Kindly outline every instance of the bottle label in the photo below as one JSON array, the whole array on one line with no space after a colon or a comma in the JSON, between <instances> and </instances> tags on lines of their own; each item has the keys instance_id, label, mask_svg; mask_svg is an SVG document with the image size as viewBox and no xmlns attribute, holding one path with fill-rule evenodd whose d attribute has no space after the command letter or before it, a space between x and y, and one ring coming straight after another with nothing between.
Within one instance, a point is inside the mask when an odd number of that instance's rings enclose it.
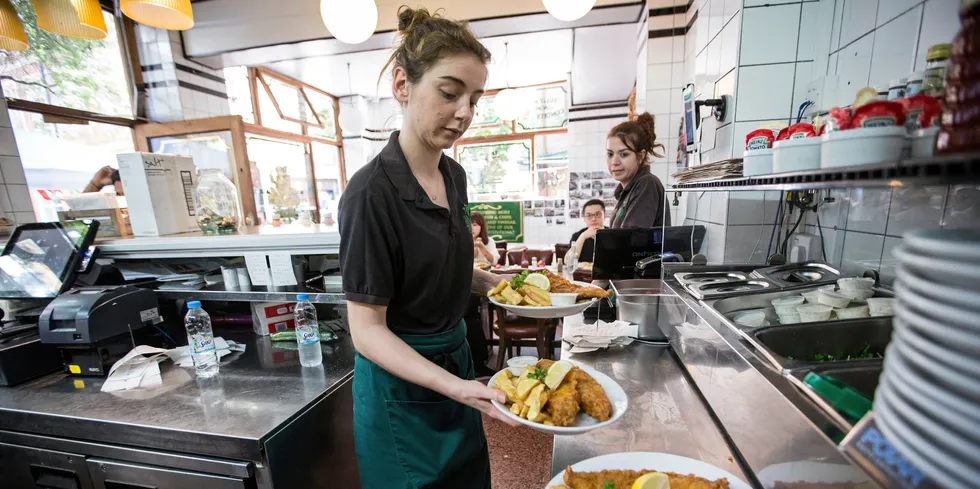
<instances>
[{"instance_id":1,"label":"bottle label","mask_svg":"<svg viewBox=\"0 0 980 489\"><path fill-rule=\"evenodd\" d=\"M190 336L192 349L194 354L200 354L215 351L215 343L212 335L208 334L199 334Z\"/></svg>"},{"instance_id":2,"label":"bottle label","mask_svg":"<svg viewBox=\"0 0 980 489\"><path fill-rule=\"evenodd\" d=\"M296 330L297 342L304 345L318 343L320 339L317 328L307 326L301 327L297 326Z\"/></svg>"}]
</instances>

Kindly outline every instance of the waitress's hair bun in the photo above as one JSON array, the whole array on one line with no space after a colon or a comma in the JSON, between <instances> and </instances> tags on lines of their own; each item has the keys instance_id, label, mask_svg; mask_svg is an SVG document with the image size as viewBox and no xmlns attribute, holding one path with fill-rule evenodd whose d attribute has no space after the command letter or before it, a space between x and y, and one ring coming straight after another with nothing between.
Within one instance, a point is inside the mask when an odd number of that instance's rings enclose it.
<instances>
[{"instance_id":1,"label":"waitress's hair bun","mask_svg":"<svg viewBox=\"0 0 980 489\"><path fill-rule=\"evenodd\" d=\"M610 130L608 137L618 137L628 149L636 153L646 150L646 158L641 164L648 163L653 157L662 158L663 154L656 151L657 149L664 150L664 145L660 143L656 142L655 125L655 117L648 112L644 112L636 117L636 119L624 122L617 125Z\"/></svg>"},{"instance_id":2,"label":"waitress's hair bun","mask_svg":"<svg viewBox=\"0 0 980 489\"><path fill-rule=\"evenodd\" d=\"M398 41L388 61L382 70L382 74L390 67L401 66L406 72L408 80L412 83L417 83L428 70L442 59L460 54L471 54L485 64L490 62L491 52L474 36L465 23L443 18L438 11L431 13L425 8L411 8L403 5L398 11Z\"/></svg>"}]
</instances>

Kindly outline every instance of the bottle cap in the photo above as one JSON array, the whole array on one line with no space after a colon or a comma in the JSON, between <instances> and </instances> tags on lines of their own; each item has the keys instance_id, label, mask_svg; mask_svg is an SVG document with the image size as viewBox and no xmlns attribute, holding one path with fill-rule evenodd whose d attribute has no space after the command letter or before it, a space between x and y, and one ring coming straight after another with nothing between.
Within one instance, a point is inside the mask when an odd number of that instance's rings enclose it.
<instances>
[{"instance_id":1,"label":"bottle cap","mask_svg":"<svg viewBox=\"0 0 980 489\"><path fill-rule=\"evenodd\" d=\"M201 308L201 305L200 301L191 301L187 303L188 310L189 309Z\"/></svg>"},{"instance_id":2,"label":"bottle cap","mask_svg":"<svg viewBox=\"0 0 980 489\"><path fill-rule=\"evenodd\" d=\"M296 299L298 301L305 301L309 300L309 295L307 294L297 294Z\"/></svg>"},{"instance_id":3,"label":"bottle cap","mask_svg":"<svg viewBox=\"0 0 980 489\"><path fill-rule=\"evenodd\" d=\"M927 52L927 61L939 59L945 59L949 58L952 48L952 43L942 43L940 44L936 44L930 47Z\"/></svg>"}]
</instances>

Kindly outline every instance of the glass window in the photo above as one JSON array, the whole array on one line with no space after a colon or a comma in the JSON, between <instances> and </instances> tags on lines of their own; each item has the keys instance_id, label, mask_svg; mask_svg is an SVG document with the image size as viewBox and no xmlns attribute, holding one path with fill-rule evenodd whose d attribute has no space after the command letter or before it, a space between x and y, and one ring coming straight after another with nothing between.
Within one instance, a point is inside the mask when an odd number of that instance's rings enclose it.
<instances>
[{"instance_id":1,"label":"glass window","mask_svg":"<svg viewBox=\"0 0 980 489\"><path fill-rule=\"evenodd\" d=\"M313 165L316 182L316 192L320 213L320 223L333 227L337 225L337 207L341 192L341 177L339 159L339 147L328 144L313 142L312 147Z\"/></svg>"},{"instance_id":2,"label":"glass window","mask_svg":"<svg viewBox=\"0 0 980 489\"><path fill-rule=\"evenodd\" d=\"M496 114L494 110L494 96L484 96L480 100L476 107L473 120L469 128L465 133L463 137L468 138L498 135L505 135L513 133L511 121L502 121Z\"/></svg>"},{"instance_id":3,"label":"glass window","mask_svg":"<svg viewBox=\"0 0 980 489\"><path fill-rule=\"evenodd\" d=\"M298 123L280 118L271 99L266 91L260 86L257 91L261 120L261 125L266 127L296 134L302 134L302 126Z\"/></svg>"},{"instance_id":4,"label":"glass window","mask_svg":"<svg viewBox=\"0 0 980 489\"><path fill-rule=\"evenodd\" d=\"M306 212L310 218L316 207L310 161L305 144L254 136L247 136L246 141L253 179L254 198L260 219L266 224L277 217L288 223L297 219Z\"/></svg>"},{"instance_id":5,"label":"glass window","mask_svg":"<svg viewBox=\"0 0 980 489\"><path fill-rule=\"evenodd\" d=\"M36 216L41 221L56 221L61 202L60 194L81 192L99 169L105 166L116 167L117 153L135 152L132 131L127 127L92 122L85 124L68 124L46 123L42 115L31 112L9 110L10 117Z\"/></svg>"},{"instance_id":6,"label":"glass window","mask_svg":"<svg viewBox=\"0 0 980 489\"><path fill-rule=\"evenodd\" d=\"M255 119L254 110L252 104L248 73L248 68L243 66L235 67L225 68L224 73L231 114L242 116L244 122L251 123L255 123Z\"/></svg>"},{"instance_id":7,"label":"glass window","mask_svg":"<svg viewBox=\"0 0 980 489\"><path fill-rule=\"evenodd\" d=\"M268 76L262 76L261 80L263 80L271 93L280 112L280 116L288 120L300 121L310 124L317 124L319 123L313 109L310 105L301 89L297 87L283 82L275 78Z\"/></svg>"},{"instance_id":8,"label":"glass window","mask_svg":"<svg viewBox=\"0 0 980 489\"><path fill-rule=\"evenodd\" d=\"M131 117L133 113L129 85L122 53L118 41L115 19L109 12L103 12L109 35L103 40L88 40L71 38L49 33L37 27L36 14L30 0L13 0L28 35L29 47L23 51L0 50L0 70L3 76L2 87L6 97L15 98L110 115Z\"/></svg>"},{"instance_id":9,"label":"glass window","mask_svg":"<svg viewBox=\"0 0 980 489\"><path fill-rule=\"evenodd\" d=\"M151 151L159 153L187 155L192 156L196 169L217 169L222 171L229 180L236 183L236 169L231 131L214 132L150 138Z\"/></svg>"},{"instance_id":10,"label":"glass window","mask_svg":"<svg viewBox=\"0 0 980 489\"><path fill-rule=\"evenodd\" d=\"M322 127L312 125L308 127L308 135L333 141L337 141L336 121L334 99L315 90L304 89L322 124Z\"/></svg>"},{"instance_id":11,"label":"glass window","mask_svg":"<svg viewBox=\"0 0 980 489\"><path fill-rule=\"evenodd\" d=\"M533 89L532 107L520 118L516 120L517 131L522 132L561 128L567 126L568 118L565 89L563 85L558 85Z\"/></svg>"},{"instance_id":12,"label":"glass window","mask_svg":"<svg viewBox=\"0 0 980 489\"><path fill-rule=\"evenodd\" d=\"M532 190L531 159L531 140L521 140L517 141L488 144L465 145L458 148L458 160L467 172L469 193L471 197L492 196L496 198L519 198Z\"/></svg>"}]
</instances>

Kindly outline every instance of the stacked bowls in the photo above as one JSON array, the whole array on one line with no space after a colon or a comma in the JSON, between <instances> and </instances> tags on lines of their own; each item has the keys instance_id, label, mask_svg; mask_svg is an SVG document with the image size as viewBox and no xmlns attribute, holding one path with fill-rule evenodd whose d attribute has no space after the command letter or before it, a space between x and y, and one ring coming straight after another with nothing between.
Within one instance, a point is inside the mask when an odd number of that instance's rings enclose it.
<instances>
[{"instance_id":1,"label":"stacked bowls","mask_svg":"<svg viewBox=\"0 0 980 489\"><path fill-rule=\"evenodd\" d=\"M897 300L894 304L894 334L885 355L884 366L873 408L878 424L887 437L908 459L937 483L948 488L975 487L980 477L980 369L980 230L917 230L907 234L902 246L895 251L898 265L895 287Z\"/></svg>"}]
</instances>

